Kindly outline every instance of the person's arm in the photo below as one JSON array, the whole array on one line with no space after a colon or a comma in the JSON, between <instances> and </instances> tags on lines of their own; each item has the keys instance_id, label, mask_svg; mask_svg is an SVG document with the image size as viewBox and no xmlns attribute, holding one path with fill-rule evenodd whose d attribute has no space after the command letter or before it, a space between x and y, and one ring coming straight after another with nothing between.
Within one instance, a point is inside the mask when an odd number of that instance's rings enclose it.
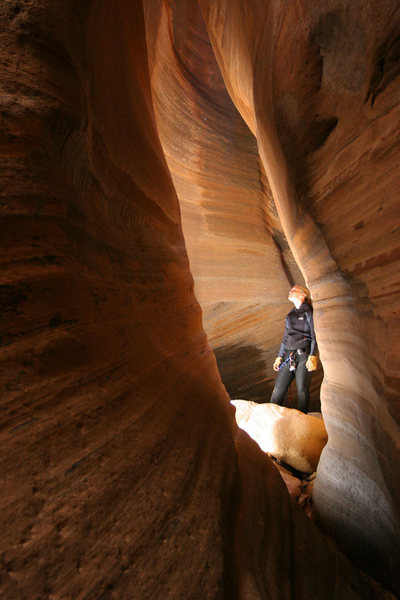
<instances>
[{"instance_id":1,"label":"person's arm","mask_svg":"<svg viewBox=\"0 0 400 600\"><path fill-rule=\"evenodd\" d=\"M310 330L311 344L310 352L310 356L316 356L318 350L313 320L313 313L312 309L306 312L306 314Z\"/></svg>"},{"instance_id":2,"label":"person's arm","mask_svg":"<svg viewBox=\"0 0 400 600\"><path fill-rule=\"evenodd\" d=\"M306 370L311 371L316 370L318 365L318 360L316 355L317 349L316 335L315 334L313 319L313 312L314 311L310 310L306 312L308 323L310 328L311 344L310 353L307 360L306 365Z\"/></svg>"},{"instance_id":3,"label":"person's arm","mask_svg":"<svg viewBox=\"0 0 400 600\"><path fill-rule=\"evenodd\" d=\"M281 345L277 356L283 358L284 354L285 354L285 350L287 346L288 338L288 333L289 329L288 324L288 315L285 320L284 334L283 337Z\"/></svg>"},{"instance_id":4,"label":"person's arm","mask_svg":"<svg viewBox=\"0 0 400 600\"><path fill-rule=\"evenodd\" d=\"M288 331L288 315L285 320L285 324L284 333L281 345L277 356L274 362L273 367L274 371L279 371L281 364L283 360L283 357L285 353L285 349L287 345Z\"/></svg>"}]
</instances>

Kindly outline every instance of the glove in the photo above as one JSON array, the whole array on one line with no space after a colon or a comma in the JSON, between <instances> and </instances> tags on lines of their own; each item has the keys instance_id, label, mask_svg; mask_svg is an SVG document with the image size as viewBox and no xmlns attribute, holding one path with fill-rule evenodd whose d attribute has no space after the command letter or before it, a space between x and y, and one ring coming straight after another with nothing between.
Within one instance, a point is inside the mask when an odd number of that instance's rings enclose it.
<instances>
[{"instance_id":1,"label":"glove","mask_svg":"<svg viewBox=\"0 0 400 600\"><path fill-rule=\"evenodd\" d=\"M309 355L305 367L306 365L306 369L310 372L316 370L318 365L318 361L317 356L313 355Z\"/></svg>"},{"instance_id":2,"label":"glove","mask_svg":"<svg viewBox=\"0 0 400 600\"><path fill-rule=\"evenodd\" d=\"M279 371L279 368L282 362L282 357L278 356L275 360L273 366L274 371Z\"/></svg>"}]
</instances>

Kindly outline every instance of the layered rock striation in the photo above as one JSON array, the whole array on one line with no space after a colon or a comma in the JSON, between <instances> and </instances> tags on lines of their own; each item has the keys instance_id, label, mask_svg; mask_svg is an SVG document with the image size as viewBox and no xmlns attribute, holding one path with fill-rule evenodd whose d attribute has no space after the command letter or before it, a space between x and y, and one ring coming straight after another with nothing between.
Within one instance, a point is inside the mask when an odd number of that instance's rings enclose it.
<instances>
[{"instance_id":1,"label":"layered rock striation","mask_svg":"<svg viewBox=\"0 0 400 600\"><path fill-rule=\"evenodd\" d=\"M2 153L1 416L1 593L3 598L197 598L372 598L383 597L291 502L279 473L253 442L238 427L201 319L215 348L255 347L260 358L247 386L263 393L271 387L272 374L262 373L264 359L274 356L287 288L300 269L312 291L325 378L322 401L329 439L318 469L316 501L320 516L364 568L396 591L398 430L395 398L397 363L386 366L385 351L395 354L395 325L389 295L379 297L372 270L380 266L382 293L394 292L396 232L391 230L387 265L378 242L380 229L395 212L397 83L396 74L396 3L387 1L361 19L366 44L351 43L360 13L355 5L332 3L331 9L345 12L342 21L320 14L320 9L273 3L204 1L194 4L126 0L89 2L11 0L0 7ZM361 190L349 165L355 156L365 157L363 187L368 201L368 217L357 214L367 205L357 201L348 226L361 246L356 263L348 255L348 230L340 231L329 206L354 196ZM285 135L290 137L289 116L302 122L308 114L311 130L300 131L290 153ZM369 525L371 547L362 557L355 546ZM379 189L383 215L374 221L375 199ZM316 65L327 65L319 84L314 83ZM343 46L347 52L344 68L335 56ZM200 76L188 89L191 69ZM348 486L355 480L359 504ZM350 77L359 68L358 88ZM376 556L376 570L371 572L371 552ZM346 70L342 85L335 72Z\"/></svg>"},{"instance_id":2,"label":"layered rock striation","mask_svg":"<svg viewBox=\"0 0 400 600\"><path fill-rule=\"evenodd\" d=\"M182 0L167 8L167 4L159 4L159 14L156 19L154 2L146 3L146 31L149 51L152 91L159 134L178 196L186 244L195 286L195 293L203 312L203 322L209 342L215 353L223 382L232 398L240 397L259 402L269 401L275 379L272 364L279 348L283 332L284 318L290 307L286 297L294 282L304 282L284 237L259 156L256 139L233 104L221 75L197 0ZM311 393L314 408L319 408L319 392L322 376L322 368L314 378ZM296 398L294 389L293 405Z\"/></svg>"},{"instance_id":3,"label":"layered rock striation","mask_svg":"<svg viewBox=\"0 0 400 600\"><path fill-rule=\"evenodd\" d=\"M393 368L387 353L397 356L397 341L383 333L389 328L398 332L398 320L393 301L398 290L398 280L392 277L396 252L382 252L382 245L398 248L399 233L392 219L398 212L397 188L399 140L398 135L398 46L392 31L399 31L399 10L396 3L372 4L361 16L355 3L331 2L320 9L279 2L262 6L252 3L200 2L227 88L250 129L256 133L259 150L285 234L295 258L313 294L316 326L325 376L321 398L329 440L320 460L314 498L318 514L353 556L398 586L396 568L399 558L399 497L392 483L397 479L399 460L399 421L390 386L387 394L384 383ZM378 294L374 280L377 264L382 295ZM370 92L377 77L380 81L375 94ZM246 73L248 85L243 87L243 69ZM344 215L349 215L351 226L346 225ZM377 60L383 69L377 76Z\"/></svg>"}]
</instances>

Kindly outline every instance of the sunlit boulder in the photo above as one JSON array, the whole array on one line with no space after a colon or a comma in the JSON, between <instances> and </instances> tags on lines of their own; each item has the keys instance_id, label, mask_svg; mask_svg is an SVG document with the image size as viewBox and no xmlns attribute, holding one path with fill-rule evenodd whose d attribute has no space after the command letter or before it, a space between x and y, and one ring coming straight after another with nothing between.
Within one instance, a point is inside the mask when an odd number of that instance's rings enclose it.
<instances>
[{"instance_id":1,"label":"sunlit boulder","mask_svg":"<svg viewBox=\"0 0 400 600\"><path fill-rule=\"evenodd\" d=\"M315 471L323 448L327 442L327 435L323 420L317 417L305 414L295 409L291 409L268 403L260 404L243 400L233 400L232 404L236 407L236 423L255 440L263 451L298 470L308 474Z\"/></svg>"}]
</instances>

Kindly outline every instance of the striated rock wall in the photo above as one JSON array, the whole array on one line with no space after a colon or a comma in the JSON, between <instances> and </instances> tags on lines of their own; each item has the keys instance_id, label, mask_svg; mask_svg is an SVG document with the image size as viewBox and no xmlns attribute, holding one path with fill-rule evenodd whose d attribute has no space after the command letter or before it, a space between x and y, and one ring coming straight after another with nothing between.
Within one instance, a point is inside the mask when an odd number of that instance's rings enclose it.
<instances>
[{"instance_id":1,"label":"striated rock wall","mask_svg":"<svg viewBox=\"0 0 400 600\"><path fill-rule=\"evenodd\" d=\"M398 56L399 8L396 2L371 3L361 15L358 4L331 1L322 7L278 2L262 5L252 2L199 1L227 87L249 128L256 132L259 150L286 237L313 295L317 333L325 375L322 393L322 408L330 440L320 461L314 499L320 517L354 557L398 587L399 533L399 492L393 485L399 470L399 423L393 386L398 354L398 317L394 302L400 282L393 277L400 234L394 221L399 217L397 193L399 142L398 131L399 101ZM244 90L242 72L246 72L248 84ZM396 339L384 333L391 328ZM386 395L385 381L390 385Z\"/></svg>"},{"instance_id":2,"label":"striated rock wall","mask_svg":"<svg viewBox=\"0 0 400 600\"><path fill-rule=\"evenodd\" d=\"M201 168L190 182L171 167L173 182L158 135L156 113L157 61L149 50L149 36L163 35L165 3L154 2L149 22L149 5L133 0L82 2L71 0L8 1L0 6L2 153L1 190L2 323L1 332L1 519L0 590L6 599L80 598L243 598L380 598L384 593L368 584L302 513L293 508L279 474L248 436L238 430L205 333L182 232L179 202L174 185L188 186L188 198L202 189ZM242 255L256 253L253 264L260 272L278 252L254 215L257 242L248 241ZM257 133L252 101L245 93L252 70L245 68L241 79L226 87L253 133ZM296 240L280 204L269 161L262 154L265 168L289 243L305 275L309 277L302 255L310 249ZM360 434L366 432L366 450L383 452L386 447L370 444L371 432L353 394ZM254 192L250 206L259 207L262 198L253 162L244 171ZM237 125L245 154L255 155L255 147L241 122ZM268 304L262 284L255 276L251 294L259 294L262 312ZM379 412L374 440L384 440L379 400L374 397ZM323 362L337 373L326 341ZM203 10L215 45L215 27L204 3ZM322 492L329 489L329 469L321 470ZM333 328L319 310L321 335ZM389 491L379 487L377 497L394 498L395 483ZM241 223L231 249L245 238ZM320 288L314 283L317 298L329 306L331 295L317 296ZM388 483L396 465L393 459L384 474ZM257 42L257 18L247 24ZM382 577L394 588L390 565ZM239 6L230 5L234 22L240 15ZM388 512L385 534L395 523ZM215 224L212 235L222 239L223 233ZM333 403L326 399L324 408L330 416ZM382 525L382 510L376 510L377 523ZM346 461L347 448L336 448ZM239 284L236 274L229 293ZM354 415L346 423L352 432ZM241 53L233 54L241 67ZM165 146L168 131L160 134Z\"/></svg>"},{"instance_id":3,"label":"striated rock wall","mask_svg":"<svg viewBox=\"0 0 400 600\"><path fill-rule=\"evenodd\" d=\"M185 598L193 587L211 598L231 585L229 577L232 528L228 523L237 474L231 417L212 353L207 345L184 246L177 199L156 132L149 85L143 10L139 2L93 3L52 2L11 2L1 5L2 83L2 201L1 462L1 597L7 600L57 598Z\"/></svg>"},{"instance_id":4,"label":"striated rock wall","mask_svg":"<svg viewBox=\"0 0 400 600\"><path fill-rule=\"evenodd\" d=\"M259 156L256 139L243 120L226 90L197 0L180 0L171 4L146 2L146 26L150 63L152 91L159 134L178 196L186 244L195 285L195 293L203 312L203 323L210 344L215 352L222 379L231 397L267 402L271 394L275 377L272 366L282 338L284 319L291 306L287 299L288 290L295 282L304 283L303 277L294 260L283 233ZM322 377L322 368L313 377L311 396L314 409L319 410L319 393ZM295 405L296 393L293 385L292 400ZM155 4L160 12L155 19Z\"/></svg>"}]
</instances>

